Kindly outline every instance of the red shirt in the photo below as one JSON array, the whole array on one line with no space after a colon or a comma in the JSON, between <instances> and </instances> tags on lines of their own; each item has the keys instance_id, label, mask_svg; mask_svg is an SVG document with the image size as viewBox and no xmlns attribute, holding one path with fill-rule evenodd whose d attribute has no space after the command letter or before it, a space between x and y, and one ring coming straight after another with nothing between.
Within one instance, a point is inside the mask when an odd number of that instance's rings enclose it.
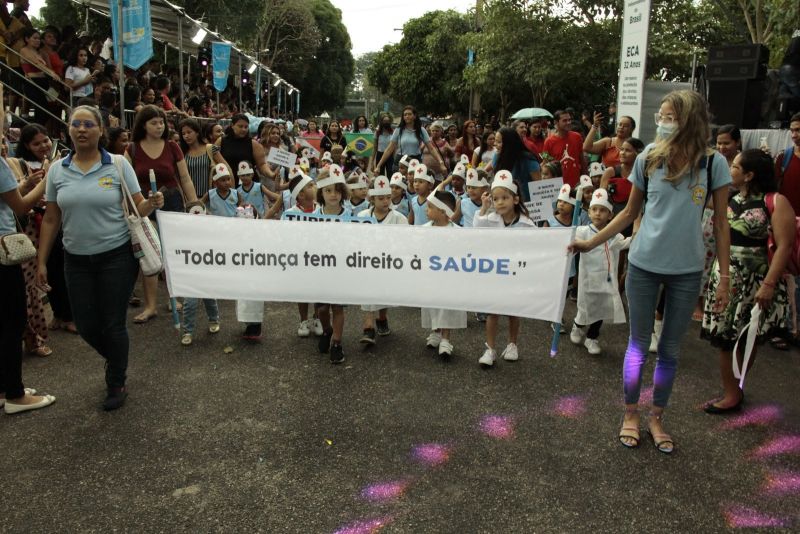
<instances>
[{"instance_id":1,"label":"red shirt","mask_svg":"<svg viewBox=\"0 0 800 534\"><path fill-rule=\"evenodd\" d=\"M791 161L788 166L785 173L782 173L783 163L783 152L776 160L776 176L784 175L781 181L780 193L788 198L796 214L800 215L800 156L793 154Z\"/></svg>"},{"instance_id":2,"label":"red shirt","mask_svg":"<svg viewBox=\"0 0 800 534\"><path fill-rule=\"evenodd\" d=\"M185 158L180 148L174 141L166 141L164 147L158 158L152 159L141 147L140 142L136 142L134 148L133 167L137 176L142 191L150 191L149 174L150 168L155 172L157 188L177 188L178 186L176 178L178 177L177 162L181 161Z\"/></svg>"},{"instance_id":3,"label":"red shirt","mask_svg":"<svg viewBox=\"0 0 800 534\"><path fill-rule=\"evenodd\" d=\"M579 181L582 168L583 168L583 141L581 135L575 132L569 131L566 139L554 134L547 137L544 142L543 152L547 152L555 160L561 162L564 182L574 188Z\"/></svg>"}]
</instances>

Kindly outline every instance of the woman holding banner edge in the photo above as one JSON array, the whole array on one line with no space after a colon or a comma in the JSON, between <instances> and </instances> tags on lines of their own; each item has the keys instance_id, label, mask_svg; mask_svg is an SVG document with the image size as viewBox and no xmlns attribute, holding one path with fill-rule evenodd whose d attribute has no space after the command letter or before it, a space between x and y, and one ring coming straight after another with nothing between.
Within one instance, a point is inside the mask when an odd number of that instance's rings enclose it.
<instances>
[{"instance_id":1,"label":"woman holding banner edge","mask_svg":"<svg viewBox=\"0 0 800 534\"><path fill-rule=\"evenodd\" d=\"M651 202L642 218L640 229L631 247L626 285L630 322L630 336L623 366L623 387L626 407L618 440L630 449L639 445L639 398L644 364L647 357L660 284L664 285L668 295L653 382L653 401L646 427L658 451L667 454L674 451L674 440L663 429L663 413L668 403L675 375L680 343L689 325L699 289L704 263L701 217L710 189L713 193L716 242L720 282L717 286L715 308L722 309L730 300L729 274L730 240L726 203L731 176L727 163L721 155L706 148L710 133L708 115L704 102L697 92L682 90L665 95L656 118L658 128L655 142L637 157L630 179L634 186L625 209L589 241L574 241L570 246L572 252L589 251L623 230L641 213L645 202Z\"/></svg>"}]
</instances>

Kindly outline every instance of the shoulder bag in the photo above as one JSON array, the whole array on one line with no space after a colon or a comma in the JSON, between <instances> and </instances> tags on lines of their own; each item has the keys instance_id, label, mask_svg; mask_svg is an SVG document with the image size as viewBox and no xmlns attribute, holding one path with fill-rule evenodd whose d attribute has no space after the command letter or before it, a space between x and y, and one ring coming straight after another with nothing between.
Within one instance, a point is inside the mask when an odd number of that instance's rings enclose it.
<instances>
[{"instance_id":1,"label":"shoulder bag","mask_svg":"<svg viewBox=\"0 0 800 534\"><path fill-rule=\"evenodd\" d=\"M163 268L160 239L157 232L148 218L140 216L132 195L126 183L121 156L113 155L114 163L118 171L122 193L122 207L129 230L134 255L139 261L142 272L145 276L151 276L160 273Z\"/></svg>"},{"instance_id":2,"label":"shoulder bag","mask_svg":"<svg viewBox=\"0 0 800 534\"><path fill-rule=\"evenodd\" d=\"M37 254L37 250L31 241L25 233L21 231L15 233L11 233L0 236L0 264L7 266L12 266L24 263L36 258ZM19 228L19 222L15 214L15 219Z\"/></svg>"}]
</instances>

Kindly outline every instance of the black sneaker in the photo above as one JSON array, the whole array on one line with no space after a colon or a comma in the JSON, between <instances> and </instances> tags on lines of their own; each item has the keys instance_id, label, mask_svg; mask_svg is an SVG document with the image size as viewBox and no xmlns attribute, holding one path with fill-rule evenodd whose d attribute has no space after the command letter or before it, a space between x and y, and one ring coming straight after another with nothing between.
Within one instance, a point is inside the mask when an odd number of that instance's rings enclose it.
<instances>
[{"instance_id":1,"label":"black sneaker","mask_svg":"<svg viewBox=\"0 0 800 534\"><path fill-rule=\"evenodd\" d=\"M103 411L113 411L123 406L128 395L126 387L122 387L118 388L108 388L107 396L102 405Z\"/></svg>"},{"instance_id":2,"label":"black sneaker","mask_svg":"<svg viewBox=\"0 0 800 534\"><path fill-rule=\"evenodd\" d=\"M338 364L344 362L345 358L341 344L336 343L336 344L331 345L330 350L330 360L332 364Z\"/></svg>"},{"instance_id":3,"label":"black sneaker","mask_svg":"<svg viewBox=\"0 0 800 534\"><path fill-rule=\"evenodd\" d=\"M371 328L366 328L368 329L364 329L363 334L360 340L360 343L370 345L374 345L376 341L375 342L376 336L376 330Z\"/></svg>"},{"instance_id":4,"label":"black sneaker","mask_svg":"<svg viewBox=\"0 0 800 534\"><path fill-rule=\"evenodd\" d=\"M328 331L319 336L318 343L318 349L321 354L325 354L329 352L330 348L331 341L332 335L332 331Z\"/></svg>"},{"instance_id":5,"label":"black sneaker","mask_svg":"<svg viewBox=\"0 0 800 534\"><path fill-rule=\"evenodd\" d=\"M261 323L248 323L242 336L244 340L253 341L257 341L261 339L262 331L261 333L262 327Z\"/></svg>"},{"instance_id":6,"label":"black sneaker","mask_svg":"<svg viewBox=\"0 0 800 534\"><path fill-rule=\"evenodd\" d=\"M377 334L380 336L387 336L391 334L390 327L389 329L388 319L386 320L376 320L376 324Z\"/></svg>"}]
</instances>

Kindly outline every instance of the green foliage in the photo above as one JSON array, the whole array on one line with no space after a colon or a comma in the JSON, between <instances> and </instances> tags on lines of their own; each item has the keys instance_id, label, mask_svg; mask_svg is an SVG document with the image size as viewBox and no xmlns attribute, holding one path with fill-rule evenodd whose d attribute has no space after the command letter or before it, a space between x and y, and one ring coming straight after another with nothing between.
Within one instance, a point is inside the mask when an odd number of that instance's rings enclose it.
<instances>
[{"instance_id":1,"label":"green foliage","mask_svg":"<svg viewBox=\"0 0 800 534\"><path fill-rule=\"evenodd\" d=\"M45 4L40 11L40 17L35 21L31 20L36 25L43 27L47 25L52 25L60 29L70 25L80 31L86 28L85 15L85 10L71 0L47 0ZM104 37L111 34L111 25L109 19L91 11L89 14L89 30L92 35L96 35Z\"/></svg>"}]
</instances>

